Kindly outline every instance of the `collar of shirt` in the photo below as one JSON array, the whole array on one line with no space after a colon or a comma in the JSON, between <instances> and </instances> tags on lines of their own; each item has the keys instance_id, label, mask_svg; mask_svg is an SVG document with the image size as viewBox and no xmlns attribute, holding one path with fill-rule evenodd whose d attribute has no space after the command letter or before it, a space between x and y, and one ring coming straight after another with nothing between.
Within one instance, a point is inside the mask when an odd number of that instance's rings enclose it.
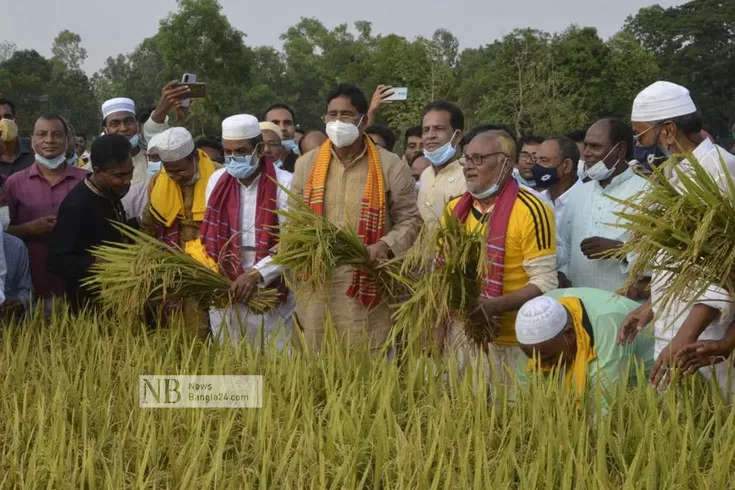
<instances>
[{"instance_id":1,"label":"collar of shirt","mask_svg":"<svg viewBox=\"0 0 735 490\"><path fill-rule=\"evenodd\" d=\"M66 164L65 170L61 177L57 182L52 184L49 182L52 187L54 187L66 180L70 178L74 178L75 174L75 167L71 165ZM30 167L29 172L29 179L36 177L44 180L48 182L45 176L40 171L38 162L34 162L34 164Z\"/></svg>"},{"instance_id":2,"label":"collar of shirt","mask_svg":"<svg viewBox=\"0 0 735 490\"><path fill-rule=\"evenodd\" d=\"M337 155L335 152L334 147L332 147L331 152L332 156L343 164L346 168L354 165L358 162L364 157L366 156L367 152L367 147L368 146L364 145L363 149L359 155L351 161L347 162L343 162Z\"/></svg>"},{"instance_id":3,"label":"collar of shirt","mask_svg":"<svg viewBox=\"0 0 735 490\"><path fill-rule=\"evenodd\" d=\"M554 207L559 204L563 204L569 197L572 190L579 186L583 184L583 180L577 179L573 185L557 198L555 202L552 201L550 189L546 189L541 193L544 198Z\"/></svg>"},{"instance_id":4,"label":"collar of shirt","mask_svg":"<svg viewBox=\"0 0 735 490\"><path fill-rule=\"evenodd\" d=\"M252 182L248 185L243 184L240 179L236 179L241 188L248 190L256 189L258 185L262 175L262 173L259 173Z\"/></svg>"},{"instance_id":5,"label":"collar of shirt","mask_svg":"<svg viewBox=\"0 0 735 490\"><path fill-rule=\"evenodd\" d=\"M607 192L625 183L634 176L635 176L635 172L633 168L628 166L628 167L624 172L617 176L613 178L608 186L604 188L600 185L599 181L592 181L596 190L600 192ZM627 162L624 162L626 165L627 167Z\"/></svg>"}]
</instances>

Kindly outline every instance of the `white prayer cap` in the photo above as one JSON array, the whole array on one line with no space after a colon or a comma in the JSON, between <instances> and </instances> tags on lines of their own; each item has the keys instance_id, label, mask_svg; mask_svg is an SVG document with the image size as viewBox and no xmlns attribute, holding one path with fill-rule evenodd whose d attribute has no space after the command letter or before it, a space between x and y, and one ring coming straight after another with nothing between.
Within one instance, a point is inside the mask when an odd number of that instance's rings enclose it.
<instances>
[{"instance_id":1,"label":"white prayer cap","mask_svg":"<svg viewBox=\"0 0 735 490\"><path fill-rule=\"evenodd\" d=\"M516 336L519 343L526 345L535 345L544 342L553 338L564 330L568 320L567 310L558 301L546 296L539 296L525 303L518 312L515 325Z\"/></svg>"},{"instance_id":2,"label":"white prayer cap","mask_svg":"<svg viewBox=\"0 0 735 490\"><path fill-rule=\"evenodd\" d=\"M689 90L682 86L664 81L657 81L644 89L637 95L633 103L631 119L634 122L649 122L660 121L694 113L697 109L690 95Z\"/></svg>"},{"instance_id":3,"label":"white prayer cap","mask_svg":"<svg viewBox=\"0 0 735 490\"><path fill-rule=\"evenodd\" d=\"M273 132L282 140L282 132L280 127L275 124L271 122L260 122L259 125L261 132L267 130L269 130Z\"/></svg>"},{"instance_id":4,"label":"white prayer cap","mask_svg":"<svg viewBox=\"0 0 735 490\"><path fill-rule=\"evenodd\" d=\"M135 104L134 101L128 98L115 98L106 101L103 103L101 108L103 119L104 119L111 114L117 112L129 112L134 115L136 112Z\"/></svg>"},{"instance_id":5,"label":"white prayer cap","mask_svg":"<svg viewBox=\"0 0 735 490\"><path fill-rule=\"evenodd\" d=\"M148 144L148 152L158 154L162 162L173 162L184 159L193 153L195 149L195 144L192 136L189 131L182 127L173 127L153 137Z\"/></svg>"},{"instance_id":6,"label":"white prayer cap","mask_svg":"<svg viewBox=\"0 0 735 490\"><path fill-rule=\"evenodd\" d=\"M238 114L224 119L222 123L222 138L228 140L236 140L251 139L261 134L261 130L257 118L248 114Z\"/></svg>"}]
</instances>

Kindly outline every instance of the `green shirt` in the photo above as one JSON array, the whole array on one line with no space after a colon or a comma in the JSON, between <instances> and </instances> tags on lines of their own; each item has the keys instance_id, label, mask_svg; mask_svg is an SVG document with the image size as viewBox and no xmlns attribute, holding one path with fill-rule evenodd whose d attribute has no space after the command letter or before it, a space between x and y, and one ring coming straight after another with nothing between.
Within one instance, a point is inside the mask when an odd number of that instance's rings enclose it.
<instances>
[{"instance_id":1,"label":"green shirt","mask_svg":"<svg viewBox=\"0 0 735 490\"><path fill-rule=\"evenodd\" d=\"M568 289L557 289L544 295L556 299L564 297L574 297L580 299L589 320L593 336L593 344L596 350L596 358L589 363L588 382L592 386L599 382L604 386L612 386L621 374L629 372L629 382L636 380L636 366L628 366L630 359L643 364L646 377L651 370L654 360L654 337L644 331L637 335L632 343L624 345L617 345L618 329L628 314L641 305L633 301L608 291L589 288L570 288ZM525 382L528 357L521 355L517 369L520 381Z\"/></svg>"}]
</instances>

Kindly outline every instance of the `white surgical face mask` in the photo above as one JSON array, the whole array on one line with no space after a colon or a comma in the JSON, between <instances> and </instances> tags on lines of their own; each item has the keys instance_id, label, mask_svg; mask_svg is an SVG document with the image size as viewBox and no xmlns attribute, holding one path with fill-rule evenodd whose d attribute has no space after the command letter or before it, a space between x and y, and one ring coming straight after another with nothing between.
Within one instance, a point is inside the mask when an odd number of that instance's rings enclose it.
<instances>
[{"instance_id":1,"label":"white surgical face mask","mask_svg":"<svg viewBox=\"0 0 735 490\"><path fill-rule=\"evenodd\" d=\"M451 145L457 133L456 129L449 141L440 147L432 151L424 150L423 153L426 158L436 167L440 167L447 163L456 153L456 146Z\"/></svg>"},{"instance_id":2,"label":"white surgical face mask","mask_svg":"<svg viewBox=\"0 0 735 490\"><path fill-rule=\"evenodd\" d=\"M614 172L621 159L619 158L612 167L608 168L604 163L606 158L617 148L618 144L616 144L604 157L590 168L586 170L586 176L591 179L597 181L603 181L608 179Z\"/></svg>"},{"instance_id":3,"label":"white surgical face mask","mask_svg":"<svg viewBox=\"0 0 735 490\"><path fill-rule=\"evenodd\" d=\"M500 189L498 182L503 175L505 167L507 160L504 163L499 175L495 183L494 183L484 191L477 193L469 192L475 199L482 200L487 199L498 193Z\"/></svg>"},{"instance_id":4,"label":"white surgical face mask","mask_svg":"<svg viewBox=\"0 0 735 490\"><path fill-rule=\"evenodd\" d=\"M9 208L8 206L3 206L1 207L0 208L0 222L1 224L2 222L3 230L7 230L9 226L10 223Z\"/></svg>"},{"instance_id":5,"label":"white surgical face mask","mask_svg":"<svg viewBox=\"0 0 735 490\"><path fill-rule=\"evenodd\" d=\"M139 133L136 133L133 137L129 139L130 145L131 143L131 147L137 147L139 143L140 137Z\"/></svg>"},{"instance_id":6,"label":"white surgical face mask","mask_svg":"<svg viewBox=\"0 0 735 490\"><path fill-rule=\"evenodd\" d=\"M514 168L512 172L513 177L521 184L527 187L533 188L537 185L536 184L535 180L529 180L522 177L518 168Z\"/></svg>"},{"instance_id":7,"label":"white surgical face mask","mask_svg":"<svg viewBox=\"0 0 735 490\"><path fill-rule=\"evenodd\" d=\"M360 137L360 133L358 126L362 121L362 117L357 125L351 123L347 123L339 120L331 121L326 124L326 134L334 146L338 148L343 148L351 145Z\"/></svg>"}]
</instances>

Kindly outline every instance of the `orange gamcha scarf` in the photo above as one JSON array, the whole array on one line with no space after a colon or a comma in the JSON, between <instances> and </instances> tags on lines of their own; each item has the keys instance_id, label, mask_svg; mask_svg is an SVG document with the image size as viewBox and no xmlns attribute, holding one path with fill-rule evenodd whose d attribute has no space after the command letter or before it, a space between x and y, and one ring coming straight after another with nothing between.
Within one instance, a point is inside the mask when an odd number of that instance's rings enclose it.
<instances>
[{"instance_id":1,"label":"orange gamcha scarf","mask_svg":"<svg viewBox=\"0 0 735 490\"><path fill-rule=\"evenodd\" d=\"M380 159L379 151L368 136L364 137L369 163L367 180L361 201L360 214L357 230L357 235L366 246L376 243L384 236L386 225L386 213L385 186ZM319 216L324 216L324 201L326 180L332 155L332 144L328 139L320 148L315 162L308 177L304 191L304 202ZM353 274L352 282L346 293L351 298L357 297L363 306L370 309L379 303L379 287L375 278L370 276L363 270L356 268Z\"/></svg>"}]
</instances>

